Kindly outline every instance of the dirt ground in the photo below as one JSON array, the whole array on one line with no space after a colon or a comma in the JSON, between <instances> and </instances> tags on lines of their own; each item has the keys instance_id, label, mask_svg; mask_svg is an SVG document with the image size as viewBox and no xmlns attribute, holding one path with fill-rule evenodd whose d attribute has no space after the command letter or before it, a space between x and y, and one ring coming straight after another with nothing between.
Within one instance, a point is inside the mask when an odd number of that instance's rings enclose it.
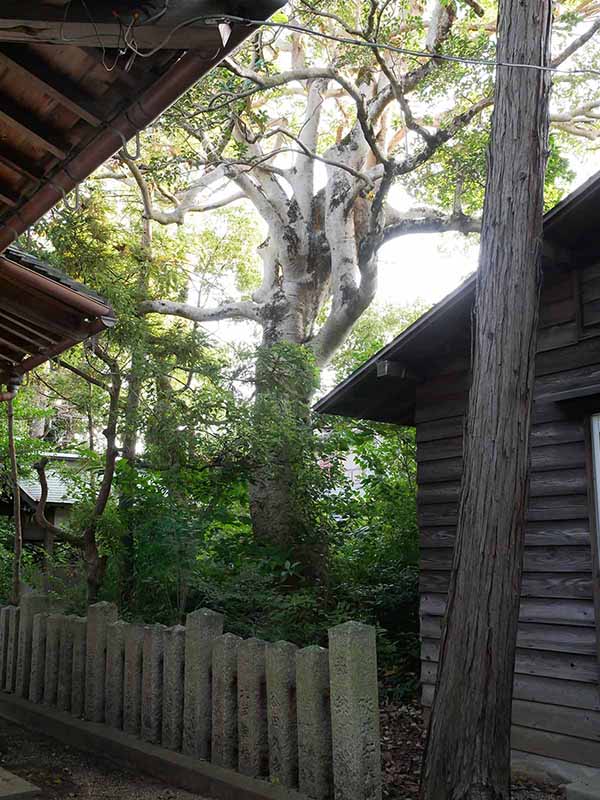
<instances>
[{"instance_id":1,"label":"dirt ground","mask_svg":"<svg viewBox=\"0 0 600 800\"><path fill-rule=\"evenodd\" d=\"M40 800L63 800L70 798L93 800L203 800L200 796L167 786L150 778L123 769L103 760L80 752L43 736L31 733L13 724L0 719L0 766L24 778L42 789Z\"/></svg>"},{"instance_id":2,"label":"dirt ground","mask_svg":"<svg viewBox=\"0 0 600 800\"><path fill-rule=\"evenodd\" d=\"M419 778L425 742L425 734L422 710L416 702L402 705L389 705L382 710L381 721L384 779L384 798L391 800L417 800L419 792ZM520 781L513 784L512 793L513 800L564 800L564 791L558 787L526 781Z\"/></svg>"},{"instance_id":3,"label":"dirt ground","mask_svg":"<svg viewBox=\"0 0 600 800\"><path fill-rule=\"evenodd\" d=\"M62 800L69 798L92 800L205 800L199 796L176 789L133 772L118 767L100 758L83 753L38 734L33 734L13 724L0 719L0 766L28 780L42 789L41 800ZM417 704L408 703L403 705L391 705L384 708L381 715L384 777L384 797L388 800L418 800L419 776L425 740L422 710ZM518 782L513 787L513 800L563 800L563 792L560 788L529 782Z\"/></svg>"}]
</instances>

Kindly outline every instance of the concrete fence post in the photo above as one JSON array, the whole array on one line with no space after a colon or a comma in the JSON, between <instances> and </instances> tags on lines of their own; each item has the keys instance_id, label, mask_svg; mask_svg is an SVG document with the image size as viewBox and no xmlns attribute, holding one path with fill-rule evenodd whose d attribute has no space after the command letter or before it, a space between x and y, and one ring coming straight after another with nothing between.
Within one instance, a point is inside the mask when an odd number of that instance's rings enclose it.
<instances>
[{"instance_id":1,"label":"concrete fence post","mask_svg":"<svg viewBox=\"0 0 600 800\"><path fill-rule=\"evenodd\" d=\"M162 742L163 746L173 750L180 750L182 745L183 727L185 636L186 632L184 626L176 626L165 631L164 638L163 699Z\"/></svg>"},{"instance_id":2,"label":"concrete fence post","mask_svg":"<svg viewBox=\"0 0 600 800\"><path fill-rule=\"evenodd\" d=\"M19 697L28 698L31 673L32 641L34 615L47 611L49 607L49 601L47 595L35 592L23 594L20 604L20 621L18 643L16 685L15 692Z\"/></svg>"},{"instance_id":3,"label":"concrete fence post","mask_svg":"<svg viewBox=\"0 0 600 800\"><path fill-rule=\"evenodd\" d=\"M126 623L120 620L107 625L107 659L105 693L105 720L107 725L120 730L123 723L124 662L124 644Z\"/></svg>"},{"instance_id":4,"label":"concrete fence post","mask_svg":"<svg viewBox=\"0 0 600 800\"><path fill-rule=\"evenodd\" d=\"M110 623L117 622L117 608L113 603L101 602L88 607L87 616L86 669L85 686L85 718L93 722L104 722L105 708L106 652L107 644L107 628Z\"/></svg>"},{"instance_id":5,"label":"concrete fence post","mask_svg":"<svg viewBox=\"0 0 600 800\"><path fill-rule=\"evenodd\" d=\"M49 614L47 618L46 627L46 645L45 660L44 683L44 693L43 700L45 705L56 706L57 700L59 676L60 648L61 630L63 626L64 615L60 614Z\"/></svg>"},{"instance_id":6,"label":"concrete fence post","mask_svg":"<svg viewBox=\"0 0 600 800\"><path fill-rule=\"evenodd\" d=\"M212 737L211 762L224 768L237 769L238 765L238 717L237 694L237 669L238 649L242 639L229 633L214 639L212 655Z\"/></svg>"},{"instance_id":7,"label":"concrete fence post","mask_svg":"<svg viewBox=\"0 0 600 800\"><path fill-rule=\"evenodd\" d=\"M124 673L123 730L127 733L133 735L139 735L141 728L142 684L144 627L140 625L128 624L124 632Z\"/></svg>"},{"instance_id":8,"label":"concrete fence post","mask_svg":"<svg viewBox=\"0 0 600 800\"><path fill-rule=\"evenodd\" d=\"M6 671L8 656L8 642L10 618L10 606L5 606L0 609L0 690L4 690L6 681Z\"/></svg>"},{"instance_id":9,"label":"concrete fence post","mask_svg":"<svg viewBox=\"0 0 600 800\"><path fill-rule=\"evenodd\" d=\"M266 706L265 641L254 638L240 642L238 650L238 723L239 739L238 766L239 772L250 777L266 776L268 772L268 739Z\"/></svg>"},{"instance_id":10,"label":"concrete fence post","mask_svg":"<svg viewBox=\"0 0 600 800\"><path fill-rule=\"evenodd\" d=\"M57 696L57 707L59 711L71 712L72 694L73 660L73 630L70 617L64 616L62 622L60 633L60 648Z\"/></svg>"},{"instance_id":11,"label":"concrete fence post","mask_svg":"<svg viewBox=\"0 0 600 800\"><path fill-rule=\"evenodd\" d=\"M163 674L164 640L166 628L164 625L153 625L144 627L143 638L142 698L141 719L141 736L143 740L153 744L161 743L163 692Z\"/></svg>"},{"instance_id":12,"label":"concrete fence post","mask_svg":"<svg viewBox=\"0 0 600 800\"><path fill-rule=\"evenodd\" d=\"M298 786L298 743L296 697L296 659L297 647L290 643L282 641L267 645L265 662L266 668L266 679L269 761L269 773L271 780L290 789Z\"/></svg>"},{"instance_id":13,"label":"concrete fence post","mask_svg":"<svg viewBox=\"0 0 600 800\"><path fill-rule=\"evenodd\" d=\"M8 627L7 650L5 681L4 687L7 692L14 692L16 683L17 659L18 642L20 622L20 608L15 606L10 606L8 612Z\"/></svg>"},{"instance_id":14,"label":"concrete fence post","mask_svg":"<svg viewBox=\"0 0 600 800\"><path fill-rule=\"evenodd\" d=\"M74 616L69 619L69 623L72 637L72 670L71 693L71 714L81 719L85 714L85 686L86 664L87 634L87 618Z\"/></svg>"},{"instance_id":15,"label":"concrete fence post","mask_svg":"<svg viewBox=\"0 0 600 800\"><path fill-rule=\"evenodd\" d=\"M183 739L183 753L210 761L212 713L211 705L212 695L211 675L212 671L212 647L215 638L223 633L224 616L208 609L201 609L187 615L186 622L184 700Z\"/></svg>"},{"instance_id":16,"label":"concrete fence post","mask_svg":"<svg viewBox=\"0 0 600 800\"><path fill-rule=\"evenodd\" d=\"M376 633L374 627L354 622L349 622L330 629L329 634L329 652L335 800L381 800L382 793L380 736L376 647Z\"/></svg>"},{"instance_id":17,"label":"concrete fence post","mask_svg":"<svg viewBox=\"0 0 600 800\"><path fill-rule=\"evenodd\" d=\"M46 632L48 613L44 612L35 615L33 620L32 633L32 644L31 669L29 691L29 700L34 703L42 703L44 696L44 684L46 649Z\"/></svg>"},{"instance_id":18,"label":"concrete fence post","mask_svg":"<svg viewBox=\"0 0 600 800\"><path fill-rule=\"evenodd\" d=\"M299 786L300 792L315 800L328 800L332 795L333 780L332 769L332 749L329 670L329 654L326 649L318 646L310 646L298 651L296 657L297 714L298 724Z\"/></svg>"}]
</instances>

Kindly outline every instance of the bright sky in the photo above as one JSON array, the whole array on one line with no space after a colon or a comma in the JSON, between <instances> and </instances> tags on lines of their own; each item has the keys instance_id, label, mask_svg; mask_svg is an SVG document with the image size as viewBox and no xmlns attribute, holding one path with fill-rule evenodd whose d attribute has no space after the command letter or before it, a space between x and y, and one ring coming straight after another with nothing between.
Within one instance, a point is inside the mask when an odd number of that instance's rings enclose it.
<instances>
[{"instance_id":1,"label":"bright sky","mask_svg":"<svg viewBox=\"0 0 600 800\"><path fill-rule=\"evenodd\" d=\"M377 302L403 305L410 305L419 300L428 306L439 301L455 288L470 273L477 268L478 246L458 234L424 234L407 236L386 244L380 254L379 284ZM572 167L576 174L571 190L575 189L600 169L600 154L590 152L585 159L573 159Z\"/></svg>"},{"instance_id":2,"label":"bright sky","mask_svg":"<svg viewBox=\"0 0 600 800\"><path fill-rule=\"evenodd\" d=\"M375 303L408 306L418 303L428 307L440 301L463 281L477 266L478 246L473 237L465 237L456 233L442 234L421 234L402 237L385 245L380 254L378 290ZM251 323L223 321L219 323L207 325L206 329L221 343L259 342L259 329ZM573 161L572 167L576 175L570 190L575 189L600 169L600 153L589 152L586 158ZM394 199L398 207L404 206L407 200L398 194Z\"/></svg>"}]
</instances>

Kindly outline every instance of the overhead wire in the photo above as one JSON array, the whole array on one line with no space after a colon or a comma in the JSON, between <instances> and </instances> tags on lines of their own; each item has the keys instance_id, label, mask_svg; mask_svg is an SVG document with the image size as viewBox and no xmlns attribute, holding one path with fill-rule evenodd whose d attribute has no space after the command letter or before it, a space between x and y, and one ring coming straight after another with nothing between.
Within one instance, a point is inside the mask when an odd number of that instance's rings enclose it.
<instances>
[{"instance_id":1,"label":"overhead wire","mask_svg":"<svg viewBox=\"0 0 600 800\"><path fill-rule=\"evenodd\" d=\"M141 58L149 58L164 48L178 31L191 25L201 23L212 26L223 24L237 24L252 27L265 27L283 29L313 37L373 50L382 50L408 56L478 66L526 69L571 75L586 74L600 75L600 70L589 67L566 69L558 67L457 56L429 51L425 51L364 39L340 36L293 23L269 20L260 20L227 14L225 15L205 15L191 17L174 26L159 44L147 51L140 51L127 35L125 44Z\"/></svg>"},{"instance_id":2,"label":"overhead wire","mask_svg":"<svg viewBox=\"0 0 600 800\"><path fill-rule=\"evenodd\" d=\"M316 38L371 50L382 50L419 59L434 59L440 61L493 68L508 68L529 69L567 75L591 75L600 76L600 70L590 67L572 68L566 69L559 67L510 62L453 55L404 47L387 43L339 35L280 20L264 20L230 14L193 16L179 23L172 28L159 44L146 51L141 50L134 41L135 30L156 22L166 15L170 6L170 0L165 0L162 9L147 19L142 21L134 14L125 30L120 16L116 14L119 24L118 55L110 68L106 63L106 46L85 0L80 0L94 28L94 35L72 38L64 36L64 27L67 21L68 14L75 0L70 0L66 5L60 35L60 41L71 43L85 39L96 38L103 52L103 63L108 72L114 70L123 52L121 46L121 38L126 49L141 58L150 58L164 48L178 31L195 24L203 24L217 27L222 24L236 24L250 27L286 30Z\"/></svg>"}]
</instances>

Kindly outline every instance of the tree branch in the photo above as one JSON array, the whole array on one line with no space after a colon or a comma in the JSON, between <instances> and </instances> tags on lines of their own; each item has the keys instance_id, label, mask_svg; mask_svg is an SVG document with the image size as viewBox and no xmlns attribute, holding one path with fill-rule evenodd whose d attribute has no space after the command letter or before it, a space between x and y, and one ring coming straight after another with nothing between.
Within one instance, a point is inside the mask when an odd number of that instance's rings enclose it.
<instances>
[{"instance_id":1,"label":"tree branch","mask_svg":"<svg viewBox=\"0 0 600 800\"><path fill-rule=\"evenodd\" d=\"M432 209L415 209L405 212L400 212L394 209L386 209L386 219L383 234L383 243L387 242L402 236L419 233L441 233L453 231L465 234L481 232L481 220L470 217L460 212L449 215L444 215Z\"/></svg>"},{"instance_id":2,"label":"tree branch","mask_svg":"<svg viewBox=\"0 0 600 800\"><path fill-rule=\"evenodd\" d=\"M83 548L83 538L74 536L63 528L55 525L48 520L46 514L46 510L48 495L48 484L46 470L48 462L48 458L44 458L34 465L34 468L37 472L41 490L40 499L35 505L35 521L42 529L48 531L52 536L73 546L79 548Z\"/></svg>"},{"instance_id":3,"label":"tree branch","mask_svg":"<svg viewBox=\"0 0 600 800\"><path fill-rule=\"evenodd\" d=\"M261 322L261 306L251 301L245 301L225 303L216 308L204 309L188 304L165 300L156 300L142 302L137 310L141 315L155 313L180 317L201 323L218 321L227 319L238 320L248 320L256 322Z\"/></svg>"}]
</instances>

